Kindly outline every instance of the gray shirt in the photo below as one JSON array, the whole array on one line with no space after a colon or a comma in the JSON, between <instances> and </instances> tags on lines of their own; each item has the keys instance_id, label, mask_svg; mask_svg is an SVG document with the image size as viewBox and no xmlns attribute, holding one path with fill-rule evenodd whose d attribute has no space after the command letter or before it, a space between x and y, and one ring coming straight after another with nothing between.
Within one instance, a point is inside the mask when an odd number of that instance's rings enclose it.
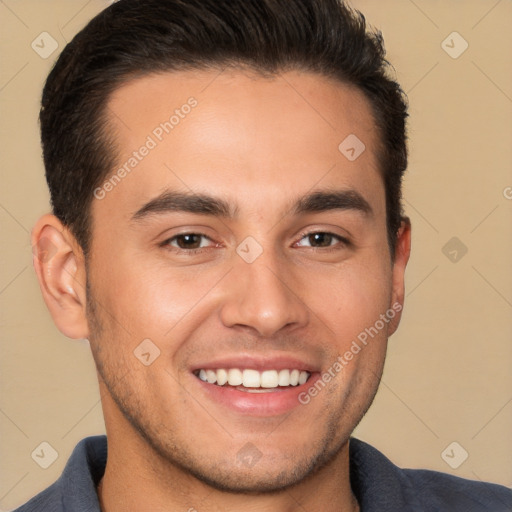
<instances>
[{"instance_id":1,"label":"gray shirt","mask_svg":"<svg viewBox=\"0 0 512 512\"><path fill-rule=\"evenodd\" d=\"M352 489L360 504L361 512L402 512L406 511L423 512L512 512L512 490L499 485L468 480L438 472L426 470L400 469L373 447L352 437L350 443L350 476ZM107 458L107 440L105 435L85 438L75 448L60 478L52 485L14 512L100 512L96 488L104 472Z\"/></svg>"}]
</instances>

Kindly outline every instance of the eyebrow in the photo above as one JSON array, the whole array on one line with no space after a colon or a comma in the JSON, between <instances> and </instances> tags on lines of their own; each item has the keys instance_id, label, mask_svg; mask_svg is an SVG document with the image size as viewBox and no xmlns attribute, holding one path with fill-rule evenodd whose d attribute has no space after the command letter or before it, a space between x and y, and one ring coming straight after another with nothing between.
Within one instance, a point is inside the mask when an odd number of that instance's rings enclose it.
<instances>
[{"instance_id":1,"label":"eyebrow","mask_svg":"<svg viewBox=\"0 0 512 512\"><path fill-rule=\"evenodd\" d=\"M292 214L296 215L306 213L312 213L333 210L352 210L367 215L372 215L373 211L367 200L357 191L352 189L348 190L336 190L316 191L299 198L292 208Z\"/></svg>"},{"instance_id":2,"label":"eyebrow","mask_svg":"<svg viewBox=\"0 0 512 512\"><path fill-rule=\"evenodd\" d=\"M202 194L171 191L164 191L163 193L152 199L144 205L132 215L132 220L140 220L156 214L165 214L171 212L186 212L196 214L209 215L224 218L235 218L237 215L237 208L233 208L228 202L222 199Z\"/></svg>"},{"instance_id":3,"label":"eyebrow","mask_svg":"<svg viewBox=\"0 0 512 512\"><path fill-rule=\"evenodd\" d=\"M155 215L161 215L173 212L186 212L194 214L207 215L228 219L235 219L238 214L238 207L232 205L224 199L203 194L188 192L180 192L167 190L145 204L132 215L132 220L139 221ZM315 191L301 197L293 203L289 210L291 215L298 215L308 213L315 213L333 210L350 210L358 212L364 215L372 215L373 211L367 200L358 192L352 189L344 190L323 190Z\"/></svg>"}]
</instances>

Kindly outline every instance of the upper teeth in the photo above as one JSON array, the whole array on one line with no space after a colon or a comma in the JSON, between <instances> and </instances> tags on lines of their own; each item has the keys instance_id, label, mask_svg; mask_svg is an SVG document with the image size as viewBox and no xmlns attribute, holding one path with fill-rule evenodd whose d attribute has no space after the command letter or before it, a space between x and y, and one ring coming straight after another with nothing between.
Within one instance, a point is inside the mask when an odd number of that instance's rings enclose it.
<instances>
[{"instance_id":1,"label":"upper teeth","mask_svg":"<svg viewBox=\"0 0 512 512\"><path fill-rule=\"evenodd\" d=\"M242 386L250 388L275 388L279 386L294 386L304 384L310 376L309 372L296 369L291 370L287 369L281 370L266 370L261 372L253 369L246 369L242 370L233 368L234 369L219 369L215 370L209 369L201 369L198 375L201 380L212 384L223 385L227 383L232 386Z\"/></svg>"}]
</instances>

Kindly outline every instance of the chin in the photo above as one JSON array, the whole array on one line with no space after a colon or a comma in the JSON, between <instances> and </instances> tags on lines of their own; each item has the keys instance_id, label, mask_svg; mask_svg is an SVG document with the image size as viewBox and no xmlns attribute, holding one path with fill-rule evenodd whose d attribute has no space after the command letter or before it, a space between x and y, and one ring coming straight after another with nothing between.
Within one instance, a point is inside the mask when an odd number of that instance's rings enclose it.
<instances>
[{"instance_id":1,"label":"chin","mask_svg":"<svg viewBox=\"0 0 512 512\"><path fill-rule=\"evenodd\" d=\"M276 447L267 452L263 446L261 451L249 441L236 453L210 454L202 460L188 454L178 454L174 451L166 451L166 457L168 461L179 466L181 471L189 473L198 480L219 491L240 494L254 495L263 494L276 494L302 483L309 478L334 462L347 442L341 442L337 445L332 447L333 438L325 438L317 442L316 447L309 443L308 453L304 453L304 442L300 442L303 448L289 449L285 452ZM210 463L205 461L216 461Z\"/></svg>"}]
</instances>

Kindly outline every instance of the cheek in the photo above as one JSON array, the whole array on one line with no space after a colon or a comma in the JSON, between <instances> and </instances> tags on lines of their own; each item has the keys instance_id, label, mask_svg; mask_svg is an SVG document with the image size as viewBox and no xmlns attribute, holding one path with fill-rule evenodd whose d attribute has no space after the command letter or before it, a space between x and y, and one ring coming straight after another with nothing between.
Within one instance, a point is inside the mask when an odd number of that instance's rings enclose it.
<instances>
[{"instance_id":1,"label":"cheek","mask_svg":"<svg viewBox=\"0 0 512 512\"><path fill-rule=\"evenodd\" d=\"M184 327L186 318L193 318L196 323L214 294L214 289L227 271L224 267L196 270L189 268L173 268L157 263L150 265L144 262L134 263L118 260L113 268L103 267L103 276L98 276L104 304L115 320L113 328L123 327L133 338L140 339L149 338L162 341L171 338Z\"/></svg>"},{"instance_id":2,"label":"cheek","mask_svg":"<svg viewBox=\"0 0 512 512\"><path fill-rule=\"evenodd\" d=\"M136 254L118 253L115 258L102 258L101 265L96 264L92 279L94 292L114 330L119 331L121 338L126 339L128 332L134 343L147 338L164 341L184 334L190 323L197 324L204 320L223 298L223 286L230 277L226 275L231 265L219 265L191 267L171 267L163 260L147 259ZM369 250L335 267L317 265L293 269L291 262L285 280L311 311L310 322L330 338L334 332L337 345L348 343L366 328L374 324L381 314L388 309L391 290L391 267L385 258L378 257L375 250Z\"/></svg>"},{"instance_id":3,"label":"cheek","mask_svg":"<svg viewBox=\"0 0 512 512\"><path fill-rule=\"evenodd\" d=\"M381 315L388 310L391 292L391 267L381 263L366 264L363 262L345 265L334 271L324 274L316 274L313 286L310 281L304 283L302 296L307 298L306 303L330 331L334 332L338 343L342 345L348 343L366 329L374 325Z\"/></svg>"}]
</instances>

